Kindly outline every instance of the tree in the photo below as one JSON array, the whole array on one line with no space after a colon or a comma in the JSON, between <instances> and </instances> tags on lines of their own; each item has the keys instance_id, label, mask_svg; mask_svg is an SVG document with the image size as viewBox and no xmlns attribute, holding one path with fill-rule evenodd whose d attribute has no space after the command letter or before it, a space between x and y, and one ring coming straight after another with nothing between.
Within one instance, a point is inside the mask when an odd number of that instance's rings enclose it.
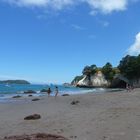
<instances>
[{"instance_id":1,"label":"tree","mask_svg":"<svg viewBox=\"0 0 140 140\"><path fill-rule=\"evenodd\" d=\"M90 76L95 74L97 71L97 66L96 65L92 65L90 66L85 66L85 67L82 72L84 76L85 75Z\"/></svg>"},{"instance_id":2,"label":"tree","mask_svg":"<svg viewBox=\"0 0 140 140\"><path fill-rule=\"evenodd\" d=\"M139 78L140 76L139 72L140 68L140 56L136 57L137 56L133 56L127 55L127 56L123 58L120 62L119 66L118 67L123 75L129 79L130 79L130 80Z\"/></svg>"},{"instance_id":3,"label":"tree","mask_svg":"<svg viewBox=\"0 0 140 140\"><path fill-rule=\"evenodd\" d=\"M97 72L97 68L98 69L96 65L92 65L90 66L91 72L91 74L93 75Z\"/></svg>"},{"instance_id":4,"label":"tree","mask_svg":"<svg viewBox=\"0 0 140 140\"><path fill-rule=\"evenodd\" d=\"M70 83L73 85L74 85L80 81L83 77L84 76L76 76L72 82Z\"/></svg>"},{"instance_id":5,"label":"tree","mask_svg":"<svg viewBox=\"0 0 140 140\"><path fill-rule=\"evenodd\" d=\"M92 71L90 66L85 66L82 72L84 76L85 75L90 76Z\"/></svg>"},{"instance_id":6,"label":"tree","mask_svg":"<svg viewBox=\"0 0 140 140\"><path fill-rule=\"evenodd\" d=\"M106 65L104 67L103 65L102 72L105 76L106 79L110 81L113 80L114 75L114 71L111 63L107 62L109 63L104 64Z\"/></svg>"}]
</instances>

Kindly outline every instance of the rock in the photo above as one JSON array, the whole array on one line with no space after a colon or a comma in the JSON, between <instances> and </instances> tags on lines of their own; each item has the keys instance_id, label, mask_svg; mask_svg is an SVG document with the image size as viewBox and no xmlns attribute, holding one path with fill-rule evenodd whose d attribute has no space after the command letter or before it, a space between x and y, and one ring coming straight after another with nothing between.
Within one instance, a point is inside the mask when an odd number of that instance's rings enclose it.
<instances>
[{"instance_id":1,"label":"rock","mask_svg":"<svg viewBox=\"0 0 140 140\"><path fill-rule=\"evenodd\" d=\"M72 85L69 83L64 83L63 86L67 88L67 87L71 87Z\"/></svg>"},{"instance_id":2,"label":"rock","mask_svg":"<svg viewBox=\"0 0 140 140\"><path fill-rule=\"evenodd\" d=\"M13 96L13 98L21 98L23 96L16 95L18 96Z\"/></svg>"},{"instance_id":3,"label":"rock","mask_svg":"<svg viewBox=\"0 0 140 140\"><path fill-rule=\"evenodd\" d=\"M95 75L91 76L91 82L94 87L106 87L111 83L108 83L108 82L105 78L104 74L100 71L98 71Z\"/></svg>"},{"instance_id":4,"label":"rock","mask_svg":"<svg viewBox=\"0 0 140 140\"><path fill-rule=\"evenodd\" d=\"M19 136L14 136L6 137L2 140L67 140L69 139L62 137L64 136L55 135L42 133L38 133L36 134L26 135L26 134Z\"/></svg>"},{"instance_id":5,"label":"rock","mask_svg":"<svg viewBox=\"0 0 140 140\"><path fill-rule=\"evenodd\" d=\"M33 98L35 99L32 99L32 101L39 101L41 99L37 98Z\"/></svg>"},{"instance_id":6,"label":"rock","mask_svg":"<svg viewBox=\"0 0 140 140\"><path fill-rule=\"evenodd\" d=\"M32 94L37 92L32 90L28 90L23 92L26 94Z\"/></svg>"},{"instance_id":7,"label":"rock","mask_svg":"<svg viewBox=\"0 0 140 140\"><path fill-rule=\"evenodd\" d=\"M72 105L78 105L76 104L80 103L77 99L76 101L72 101L71 104Z\"/></svg>"},{"instance_id":8,"label":"rock","mask_svg":"<svg viewBox=\"0 0 140 140\"><path fill-rule=\"evenodd\" d=\"M28 97L32 97L34 95L28 95Z\"/></svg>"},{"instance_id":9,"label":"rock","mask_svg":"<svg viewBox=\"0 0 140 140\"><path fill-rule=\"evenodd\" d=\"M110 83L105 79L105 77L101 71L98 71L98 72L91 76L90 75L90 80L89 77L85 75L83 79L80 80L77 84L78 87L108 87Z\"/></svg>"},{"instance_id":10,"label":"rock","mask_svg":"<svg viewBox=\"0 0 140 140\"><path fill-rule=\"evenodd\" d=\"M24 118L24 120L36 120L41 118L41 115L37 114L32 114L34 115L30 115Z\"/></svg>"},{"instance_id":11,"label":"rock","mask_svg":"<svg viewBox=\"0 0 140 140\"><path fill-rule=\"evenodd\" d=\"M43 89L39 92L48 92L48 90L47 89Z\"/></svg>"},{"instance_id":12,"label":"rock","mask_svg":"<svg viewBox=\"0 0 140 140\"><path fill-rule=\"evenodd\" d=\"M71 96L68 94L64 94L61 96Z\"/></svg>"}]
</instances>

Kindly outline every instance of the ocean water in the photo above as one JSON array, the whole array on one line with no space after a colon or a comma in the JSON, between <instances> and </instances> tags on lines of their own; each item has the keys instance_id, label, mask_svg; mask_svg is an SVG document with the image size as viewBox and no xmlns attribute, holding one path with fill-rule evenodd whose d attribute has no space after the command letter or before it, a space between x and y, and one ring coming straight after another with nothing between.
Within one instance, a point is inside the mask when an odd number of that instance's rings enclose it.
<instances>
[{"instance_id":1,"label":"ocean water","mask_svg":"<svg viewBox=\"0 0 140 140\"><path fill-rule=\"evenodd\" d=\"M40 93L40 90L44 89L48 89L50 87L52 91L52 94L50 95L54 96L55 86L57 86L52 84L50 85L37 85L33 84L29 85L21 85L13 84L9 85L5 84L0 84L0 100L3 100L11 98L16 95L27 96L29 95L25 94L24 95L24 91L31 90L33 90L37 92L39 94L34 94L34 96L39 96L44 94L45 93ZM60 85L57 85L59 90L59 95L66 94L79 94L92 93L90 92L95 93L103 93L109 90L110 89L96 88L91 89L85 88L69 87L64 86ZM111 90L113 90L112 88Z\"/></svg>"}]
</instances>

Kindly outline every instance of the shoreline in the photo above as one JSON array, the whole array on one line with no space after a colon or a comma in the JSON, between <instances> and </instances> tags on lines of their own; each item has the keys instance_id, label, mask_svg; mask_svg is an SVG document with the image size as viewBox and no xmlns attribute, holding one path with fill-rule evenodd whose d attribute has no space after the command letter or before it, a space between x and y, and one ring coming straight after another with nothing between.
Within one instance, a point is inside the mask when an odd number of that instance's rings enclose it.
<instances>
[{"instance_id":1,"label":"shoreline","mask_svg":"<svg viewBox=\"0 0 140 140\"><path fill-rule=\"evenodd\" d=\"M119 92L109 92L105 94L92 94L94 93L76 95L72 95L64 97L65 96L58 96L57 98L53 97L49 97L45 96L39 97L40 100L34 102L31 100L35 97L23 98L18 98L19 102L0 103L0 113L1 111L0 120L0 139L6 136L17 135L29 134L40 133L49 133L63 136L71 140L75 139L76 140L134 140L139 137L140 127L140 89L134 89L134 91L130 92L123 91ZM36 113L41 115L41 119L32 121L25 121L24 117ZM79 103L75 105L71 105L72 101L79 101Z\"/></svg>"},{"instance_id":2,"label":"shoreline","mask_svg":"<svg viewBox=\"0 0 140 140\"><path fill-rule=\"evenodd\" d=\"M35 98L38 98L42 96L47 96L47 93L45 93L37 91L36 93L27 93L29 94L23 93L6 93L0 94L0 103L3 102L8 102L13 100L16 101L16 100L29 98L29 99L32 97L29 97L30 95ZM87 87L87 90L84 90L80 92L76 91L78 92L69 92L65 91L64 93L64 91L62 92L60 91L58 96L63 96L64 94L68 94L70 96L77 95L92 94L105 94L109 92L116 92L125 91L125 89L113 88L98 88L88 89ZM54 97L55 95L55 93L52 93L51 96Z\"/></svg>"}]
</instances>

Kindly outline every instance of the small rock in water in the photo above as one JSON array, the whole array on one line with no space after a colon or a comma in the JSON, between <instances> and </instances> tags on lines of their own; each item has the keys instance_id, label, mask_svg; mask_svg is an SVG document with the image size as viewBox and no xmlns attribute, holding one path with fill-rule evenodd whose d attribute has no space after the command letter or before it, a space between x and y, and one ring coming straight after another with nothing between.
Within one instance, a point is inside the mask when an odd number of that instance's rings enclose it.
<instances>
[{"instance_id":1,"label":"small rock in water","mask_svg":"<svg viewBox=\"0 0 140 140\"><path fill-rule=\"evenodd\" d=\"M36 91L30 90L26 91L23 92L26 94L36 93Z\"/></svg>"},{"instance_id":2,"label":"small rock in water","mask_svg":"<svg viewBox=\"0 0 140 140\"><path fill-rule=\"evenodd\" d=\"M43 89L39 92L48 92L48 90L47 89Z\"/></svg>"},{"instance_id":3,"label":"small rock in water","mask_svg":"<svg viewBox=\"0 0 140 140\"><path fill-rule=\"evenodd\" d=\"M68 139L63 137L63 136L56 135L41 133L36 133L38 134L26 135L25 134L20 136L14 136L6 137L2 140L68 140Z\"/></svg>"},{"instance_id":4,"label":"small rock in water","mask_svg":"<svg viewBox=\"0 0 140 140\"><path fill-rule=\"evenodd\" d=\"M18 96L13 96L13 98L21 98L23 96L16 95Z\"/></svg>"},{"instance_id":5,"label":"small rock in water","mask_svg":"<svg viewBox=\"0 0 140 140\"><path fill-rule=\"evenodd\" d=\"M71 104L72 105L78 105L76 104L80 103L77 99L76 101L72 101Z\"/></svg>"},{"instance_id":6,"label":"small rock in water","mask_svg":"<svg viewBox=\"0 0 140 140\"><path fill-rule=\"evenodd\" d=\"M34 98L36 99L32 99L32 101L39 101L41 99L38 98Z\"/></svg>"},{"instance_id":7,"label":"small rock in water","mask_svg":"<svg viewBox=\"0 0 140 140\"><path fill-rule=\"evenodd\" d=\"M30 115L24 118L24 120L36 120L41 118L41 115L37 114L32 114L34 115Z\"/></svg>"}]
</instances>

